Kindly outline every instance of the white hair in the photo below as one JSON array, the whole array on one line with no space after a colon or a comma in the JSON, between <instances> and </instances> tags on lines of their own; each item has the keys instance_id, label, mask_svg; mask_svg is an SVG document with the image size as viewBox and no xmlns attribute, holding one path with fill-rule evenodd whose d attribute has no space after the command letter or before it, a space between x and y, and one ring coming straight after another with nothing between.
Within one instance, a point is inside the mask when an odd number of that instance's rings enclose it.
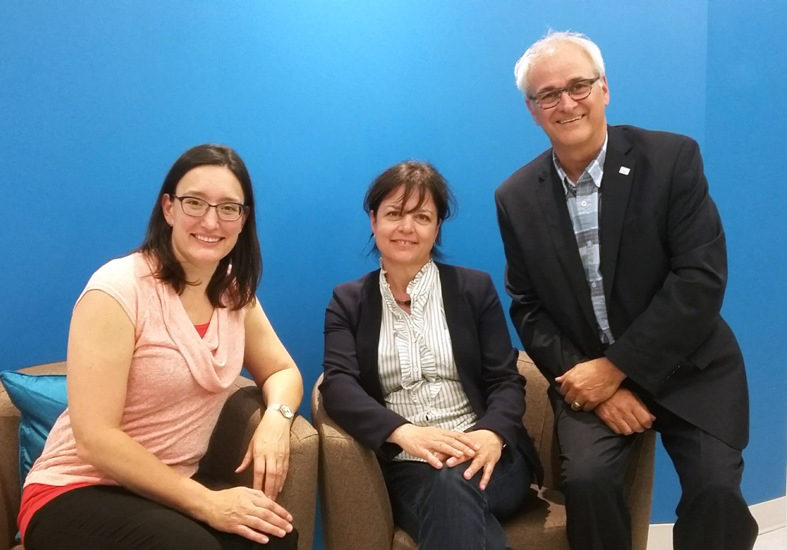
<instances>
[{"instance_id":1,"label":"white hair","mask_svg":"<svg viewBox=\"0 0 787 550\"><path fill-rule=\"evenodd\" d=\"M579 47L590 59L599 78L605 76L604 61L599 47L584 34L570 31L554 31L550 30L546 35L531 45L515 64L514 73L516 85L526 97L530 96L528 89L528 77L534 61L540 55L554 52L560 44L572 44Z\"/></svg>"}]
</instances>

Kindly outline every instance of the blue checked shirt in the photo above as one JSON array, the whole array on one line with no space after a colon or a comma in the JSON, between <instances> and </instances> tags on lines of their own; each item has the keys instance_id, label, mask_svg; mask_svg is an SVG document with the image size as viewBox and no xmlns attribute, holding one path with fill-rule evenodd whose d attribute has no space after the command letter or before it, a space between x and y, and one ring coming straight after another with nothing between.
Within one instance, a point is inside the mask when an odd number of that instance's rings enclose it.
<instances>
[{"instance_id":1,"label":"blue checked shirt","mask_svg":"<svg viewBox=\"0 0 787 550\"><path fill-rule=\"evenodd\" d=\"M606 344L613 344L614 338L609 327L608 317L604 293L603 279L600 269L599 218L601 206L601 184L607 145L607 137L597 157L590 162L575 184L571 182L561 167L559 162L553 151L553 163L564 186L568 208L577 244L591 296L593 308L601 341Z\"/></svg>"}]
</instances>

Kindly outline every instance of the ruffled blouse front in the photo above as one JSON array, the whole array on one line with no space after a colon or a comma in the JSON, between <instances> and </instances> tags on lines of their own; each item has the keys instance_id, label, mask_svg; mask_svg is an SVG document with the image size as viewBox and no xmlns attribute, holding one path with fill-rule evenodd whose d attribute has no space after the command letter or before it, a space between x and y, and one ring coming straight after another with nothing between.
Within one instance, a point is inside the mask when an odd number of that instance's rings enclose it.
<instances>
[{"instance_id":1,"label":"ruffled blouse front","mask_svg":"<svg viewBox=\"0 0 787 550\"><path fill-rule=\"evenodd\" d=\"M424 426L435 426L456 431L464 431L473 425L477 418L462 387L454 359L451 338L446 321L439 270L430 259L406 287L411 301L409 314L398 306L386 278L385 270L381 268L379 281L383 307L378 354L379 375L386 406L413 424ZM422 460L403 451L394 460Z\"/></svg>"}]
</instances>

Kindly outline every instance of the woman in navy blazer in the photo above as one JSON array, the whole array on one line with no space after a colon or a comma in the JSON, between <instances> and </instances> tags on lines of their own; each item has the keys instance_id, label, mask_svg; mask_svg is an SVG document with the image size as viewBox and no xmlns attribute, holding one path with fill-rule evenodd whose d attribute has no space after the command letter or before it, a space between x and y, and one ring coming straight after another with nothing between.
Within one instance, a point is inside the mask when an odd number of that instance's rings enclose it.
<instances>
[{"instance_id":1,"label":"woman in navy blazer","mask_svg":"<svg viewBox=\"0 0 787 550\"><path fill-rule=\"evenodd\" d=\"M539 466L533 444L523 428L524 380L516 370L517 353L511 345L502 308L490 278L486 273L434 262L432 258L442 222L450 215L451 193L441 175L430 165L408 161L385 170L371 185L364 200L382 268L336 288L326 311L323 395L326 411L342 428L378 455L391 500L395 521L417 541L420 548L506 548L506 540L500 521L517 511Z\"/></svg>"}]
</instances>

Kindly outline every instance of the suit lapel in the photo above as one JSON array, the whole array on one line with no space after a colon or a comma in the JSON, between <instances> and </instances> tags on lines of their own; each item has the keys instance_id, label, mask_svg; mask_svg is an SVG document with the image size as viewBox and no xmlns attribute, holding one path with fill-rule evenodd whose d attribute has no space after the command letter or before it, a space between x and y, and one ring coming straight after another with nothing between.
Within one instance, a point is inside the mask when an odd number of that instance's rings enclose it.
<instances>
[{"instance_id":1,"label":"suit lapel","mask_svg":"<svg viewBox=\"0 0 787 550\"><path fill-rule=\"evenodd\" d=\"M454 360L461 377L466 370L466 362L468 358L473 356L473 344L475 340L471 331L475 328L476 324L464 301L460 299L461 297L456 271L442 264L437 264L439 270L444 310L452 345Z\"/></svg>"},{"instance_id":2,"label":"suit lapel","mask_svg":"<svg viewBox=\"0 0 787 550\"><path fill-rule=\"evenodd\" d=\"M361 382L362 386L369 388L376 399L381 402L383 398L378 369L378 352L382 314L382 299L379 286L379 269L367 276L363 286L361 307L358 319L357 336L356 340L358 344L357 351Z\"/></svg>"},{"instance_id":3,"label":"suit lapel","mask_svg":"<svg viewBox=\"0 0 787 550\"><path fill-rule=\"evenodd\" d=\"M484 396L481 387L481 364L479 360L479 352L480 346L477 332L478 322L465 294L470 290L461 286L459 280L459 271L455 268L438 263L446 323L449 331L454 359L460 381L474 411L481 416L485 410Z\"/></svg>"},{"instance_id":4,"label":"suit lapel","mask_svg":"<svg viewBox=\"0 0 787 550\"><path fill-rule=\"evenodd\" d=\"M564 188L554 168L551 154L545 156L545 164L539 177L540 183L543 187L538 194L542 213L550 236L565 275L569 281L571 288L566 290L567 294L575 296L586 319L592 326L596 325L590 294L576 240L567 207Z\"/></svg>"},{"instance_id":5,"label":"suit lapel","mask_svg":"<svg viewBox=\"0 0 787 550\"><path fill-rule=\"evenodd\" d=\"M630 154L631 146L620 129L610 127L608 144L601 189L601 210L599 222L600 240L600 269L603 277L605 297L608 304L611 298L611 292L614 279L617 258L626 210L635 172L635 158Z\"/></svg>"}]
</instances>

